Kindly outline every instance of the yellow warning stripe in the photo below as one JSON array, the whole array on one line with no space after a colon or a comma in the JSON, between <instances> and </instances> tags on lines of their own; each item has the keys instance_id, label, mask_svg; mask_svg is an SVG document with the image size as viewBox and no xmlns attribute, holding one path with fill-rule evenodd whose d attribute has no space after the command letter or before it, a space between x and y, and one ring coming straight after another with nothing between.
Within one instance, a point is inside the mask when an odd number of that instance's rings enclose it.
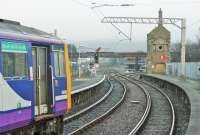
<instances>
[{"instance_id":1,"label":"yellow warning stripe","mask_svg":"<svg viewBox=\"0 0 200 135\"><path fill-rule=\"evenodd\" d=\"M72 87L71 84L71 74L70 65L69 54L68 50L68 46L65 42L64 46L65 56L65 63L66 67L65 65L66 75L66 89L67 103L67 112L70 112L72 107L71 96Z\"/></svg>"}]
</instances>

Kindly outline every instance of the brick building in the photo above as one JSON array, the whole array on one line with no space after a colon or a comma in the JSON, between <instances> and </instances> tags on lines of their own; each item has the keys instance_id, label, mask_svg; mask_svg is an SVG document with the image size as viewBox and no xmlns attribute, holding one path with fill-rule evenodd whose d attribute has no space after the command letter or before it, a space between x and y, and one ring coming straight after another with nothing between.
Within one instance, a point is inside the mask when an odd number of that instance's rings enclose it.
<instances>
[{"instance_id":1,"label":"brick building","mask_svg":"<svg viewBox=\"0 0 200 135\"><path fill-rule=\"evenodd\" d=\"M157 74L165 74L166 72L166 63L168 62L169 58L170 39L170 33L163 25L163 23L162 12L160 8L159 15L159 21L158 26L151 31L147 36L147 71L148 73Z\"/></svg>"}]
</instances>

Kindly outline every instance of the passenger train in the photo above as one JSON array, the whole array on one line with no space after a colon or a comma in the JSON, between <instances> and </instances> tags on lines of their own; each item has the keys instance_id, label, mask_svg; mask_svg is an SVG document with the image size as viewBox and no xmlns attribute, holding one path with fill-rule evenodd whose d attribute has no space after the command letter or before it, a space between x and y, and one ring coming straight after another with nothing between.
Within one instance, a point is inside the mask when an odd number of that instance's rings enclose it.
<instances>
[{"instance_id":1,"label":"passenger train","mask_svg":"<svg viewBox=\"0 0 200 135\"><path fill-rule=\"evenodd\" d=\"M70 69L67 45L62 40L55 36L34 28L24 26L17 22L8 20L0 19L0 134L22 134L26 135L31 134L62 134L63 118L67 110L70 111L71 107L71 86Z\"/></svg>"}]
</instances>

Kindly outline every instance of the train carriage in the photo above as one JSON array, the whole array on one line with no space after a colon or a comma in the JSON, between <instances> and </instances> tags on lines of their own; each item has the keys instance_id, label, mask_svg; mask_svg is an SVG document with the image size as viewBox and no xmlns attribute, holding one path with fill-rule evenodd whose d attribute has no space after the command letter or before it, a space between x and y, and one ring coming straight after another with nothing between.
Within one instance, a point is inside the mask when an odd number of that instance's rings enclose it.
<instances>
[{"instance_id":1,"label":"train carriage","mask_svg":"<svg viewBox=\"0 0 200 135\"><path fill-rule=\"evenodd\" d=\"M63 41L52 35L34 28L23 26L20 23L12 21L0 19L0 133L12 133L31 134L44 132L48 134L53 132L57 133L62 132L62 120L67 108L67 90L70 97L70 71L68 64L69 62L67 48Z\"/></svg>"}]
</instances>

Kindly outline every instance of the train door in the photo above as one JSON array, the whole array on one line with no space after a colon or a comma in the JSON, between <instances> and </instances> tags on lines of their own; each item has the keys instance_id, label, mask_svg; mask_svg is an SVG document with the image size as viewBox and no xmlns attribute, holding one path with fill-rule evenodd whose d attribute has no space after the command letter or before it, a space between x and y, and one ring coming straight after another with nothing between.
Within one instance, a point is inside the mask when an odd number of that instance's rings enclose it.
<instances>
[{"instance_id":1,"label":"train door","mask_svg":"<svg viewBox=\"0 0 200 135\"><path fill-rule=\"evenodd\" d=\"M48 112L48 99L47 101L48 93L48 88L47 84L48 80L47 81L48 75L48 69L47 71L48 66L48 62L47 58L48 54L48 48L44 47L33 47L32 49L33 67L33 74L34 84L35 106L35 115L40 115L49 113Z\"/></svg>"}]
</instances>

